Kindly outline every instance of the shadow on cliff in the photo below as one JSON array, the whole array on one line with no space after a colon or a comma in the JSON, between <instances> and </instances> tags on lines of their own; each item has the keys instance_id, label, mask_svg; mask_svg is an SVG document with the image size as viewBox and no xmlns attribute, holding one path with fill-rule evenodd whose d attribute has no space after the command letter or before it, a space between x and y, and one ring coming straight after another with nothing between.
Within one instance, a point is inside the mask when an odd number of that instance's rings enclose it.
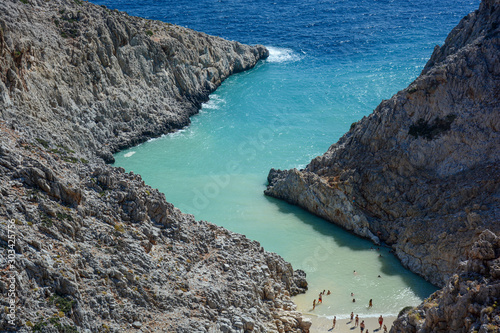
<instances>
[{"instance_id":1,"label":"shadow on cliff","mask_svg":"<svg viewBox=\"0 0 500 333\"><path fill-rule=\"evenodd\" d=\"M411 286L412 290L420 297L425 298L429 296L429 291L431 284L402 266L401 262L391 253L389 252L390 248L386 247L378 247L370 241L362 238L303 209L272 197L265 196L269 203L276 205L280 212L287 215L292 215L322 235L332 237L339 247L346 247L353 251L357 251L361 255L365 255L360 252L375 251L380 254L376 258L381 265L380 272L382 275L393 276L400 276L407 286Z\"/></svg>"}]
</instances>

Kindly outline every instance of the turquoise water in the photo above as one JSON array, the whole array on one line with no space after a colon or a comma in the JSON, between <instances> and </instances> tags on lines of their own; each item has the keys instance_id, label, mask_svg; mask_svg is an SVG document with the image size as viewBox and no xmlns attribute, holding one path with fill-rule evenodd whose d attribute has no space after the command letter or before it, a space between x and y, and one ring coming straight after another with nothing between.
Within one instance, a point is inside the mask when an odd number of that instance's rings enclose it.
<instances>
[{"instance_id":1,"label":"turquoise water","mask_svg":"<svg viewBox=\"0 0 500 333\"><path fill-rule=\"evenodd\" d=\"M369 114L378 104L409 84L419 73L430 55L435 44L442 43L446 35L461 17L477 7L479 1L462 1L422 2L365 0L355 1L326 0L292 1L281 3L261 0L249 2L202 1L197 5L190 2L143 1L143 6L121 0L96 2L114 8L127 10L130 14L167 21L247 43L263 43L271 50L271 58L258 64L253 70L230 77L210 98L188 128L116 154L116 165L140 174L147 183L165 193L167 199L186 212L257 240L268 250L279 253L295 267L307 271L310 289L308 293L295 297L300 311L322 316L344 318L352 311L364 316L395 315L405 306L417 304L437 289L405 269L386 249L376 250L370 242L356 237L300 209L263 195L269 168L302 168L314 157L323 153L347 131L352 123ZM312 302L324 288L333 292L312 312ZM367 309L368 299L373 299L373 309ZM352 303L351 291L357 302Z\"/></svg>"},{"instance_id":2,"label":"turquoise water","mask_svg":"<svg viewBox=\"0 0 500 333\"><path fill-rule=\"evenodd\" d=\"M285 168L304 166L311 158L323 152L349 128L350 124L362 116L361 111L369 112L369 106L376 104L383 87L366 94L368 87L363 81L364 75L349 78L350 85L342 78L344 70L326 65L320 68L309 68L307 75L299 72L310 66L307 56L284 49L271 48L272 56L251 71L229 78L203 107L200 113L192 118L191 126L177 133L153 140L115 155L116 164L141 174L147 183L165 193L167 199L185 212L194 214L197 219L207 220L257 240L268 250L279 253L297 268L306 270L311 292L296 298L302 312L309 312L312 301L322 289L330 289L334 294L314 310L314 314L341 318L353 311L364 315L395 314L406 305L417 304L436 289L401 267L397 260L385 250L373 250L370 242L358 238L300 209L263 195L270 166ZM374 309L366 309L370 298L375 299ZM321 86L326 80L332 80L330 90ZM351 292L355 293L356 303L352 303ZM344 100L352 101L349 106Z\"/></svg>"}]
</instances>

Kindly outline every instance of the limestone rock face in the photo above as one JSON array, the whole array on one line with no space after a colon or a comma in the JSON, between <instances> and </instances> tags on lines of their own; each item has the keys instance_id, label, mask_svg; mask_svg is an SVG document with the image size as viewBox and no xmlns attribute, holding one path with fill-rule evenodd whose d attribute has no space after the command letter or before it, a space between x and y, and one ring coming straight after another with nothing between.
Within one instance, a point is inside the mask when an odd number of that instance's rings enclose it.
<instances>
[{"instance_id":1,"label":"limestone rock face","mask_svg":"<svg viewBox=\"0 0 500 333\"><path fill-rule=\"evenodd\" d=\"M437 47L422 73L410 86L379 105L372 114L353 124L350 130L322 156L315 158L304 170L270 171L266 194L288 201L375 242L381 240L392 245L403 264L438 286L444 286L482 231L488 229L495 233L500 232L500 28L500 2L496 0L481 1L479 10L465 17L447 38L443 46Z\"/></svg>"},{"instance_id":2,"label":"limestone rock face","mask_svg":"<svg viewBox=\"0 0 500 333\"><path fill-rule=\"evenodd\" d=\"M78 0L0 0L0 223L0 285L2 313L0 317L0 331L31 332L135 332L139 331L189 332L307 332L311 324L298 313L290 297L307 289L304 271L296 271L278 255L265 251L257 242L181 212L165 200L165 195L144 184L140 176L104 164L101 159L112 161L112 152L184 126L216 87L231 74L251 68L269 53L263 46L251 47L164 23L144 20Z\"/></svg>"},{"instance_id":3,"label":"limestone rock face","mask_svg":"<svg viewBox=\"0 0 500 333\"><path fill-rule=\"evenodd\" d=\"M262 46L251 47L169 24L129 16L125 13L100 7L83 1L63 0L27 0L26 4L16 0L0 1L0 116L5 120L15 120L16 124L30 126L32 132L41 138L63 145L88 157L92 157L89 151L96 152L108 162L114 161L111 153L188 125L190 116L197 112L203 101L230 75L253 67L259 59L267 57L269 52Z\"/></svg>"},{"instance_id":4,"label":"limestone rock face","mask_svg":"<svg viewBox=\"0 0 500 333\"><path fill-rule=\"evenodd\" d=\"M13 130L0 121L0 261L3 270L0 275L1 309L9 308L10 278L15 282L15 318L12 325L7 315L0 316L0 331L28 332L40 329L49 332L135 332L142 327L155 332L308 332L308 323L296 309L290 297L308 289L304 271L296 271L278 255L266 251L256 242L205 221L196 221L192 215L185 215L165 200L164 194L144 184L140 176L103 164L86 163L55 151L55 145L27 138L29 132ZM9 250L13 250L12 261L8 266Z\"/></svg>"},{"instance_id":5,"label":"limestone rock face","mask_svg":"<svg viewBox=\"0 0 500 333\"><path fill-rule=\"evenodd\" d=\"M393 325L392 333L403 332L498 332L500 328L500 309L499 305L500 285L500 237L486 229L480 236L468 254L468 260L462 263L457 273L450 278L443 289L436 292L417 307L401 314Z\"/></svg>"}]
</instances>

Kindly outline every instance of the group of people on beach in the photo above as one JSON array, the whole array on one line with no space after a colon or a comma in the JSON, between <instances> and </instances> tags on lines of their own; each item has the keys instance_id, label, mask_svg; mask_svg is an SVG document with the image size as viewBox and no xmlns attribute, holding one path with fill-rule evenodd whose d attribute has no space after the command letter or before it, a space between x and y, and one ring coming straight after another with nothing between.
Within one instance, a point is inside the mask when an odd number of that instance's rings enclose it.
<instances>
[{"instance_id":1,"label":"group of people on beach","mask_svg":"<svg viewBox=\"0 0 500 333\"><path fill-rule=\"evenodd\" d=\"M357 314L356 313L354 327L360 327L360 333L364 333L365 331L366 326L363 319L361 322L361 324L359 324L359 318ZM382 315L378 318L379 326L379 332L383 327L383 333L387 333L387 326L383 324L383 320L384 320ZM350 317L350 322L348 323L352 323L354 315L352 311ZM333 328L334 330L336 323L336 317L334 317L332 330ZM369 329L367 329L366 328L366 333L369 333Z\"/></svg>"},{"instance_id":2,"label":"group of people on beach","mask_svg":"<svg viewBox=\"0 0 500 333\"><path fill-rule=\"evenodd\" d=\"M365 332L365 325L366 327L364 320L362 320L360 324L359 321L359 317L357 313L355 317L354 318L354 314L352 311L350 317L350 322L347 323L352 323L354 319L354 327L360 327L360 332L363 333L370 333L368 329ZM322 303L323 299L323 297L325 294L325 290L321 291L319 294L317 303L315 298L313 301L313 310L315 309L316 305ZM378 319L379 325L380 325L379 329L380 331L383 327L383 333L387 333L387 329L386 325L383 325L383 319L384 321L382 314ZM368 308L372 308L373 306L373 301L371 298L369 301ZM334 316L332 329L335 329L336 323L336 316ZM330 295L332 291L328 290L326 294L326 295ZM354 293L351 293L351 297L354 297ZM353 302L355 302L355 298L353 298ZM356 274L356 271L354 271L354 274Z\"/></svg>"},{"instance_id":3,"label":"group of people on beach","mask_svg":"<svg viewBox=\"0 0 500 333\"><path fill-rule=\"evenodd\" d=\"M325 290L323 290L320 294L319 292L318 301L316 304L316 299L314 299L313 304L313 310L315 309L316 305L322 303L322 298L324 294L325 296ZM331 293L329 289L328 292L327 291L326 295L330 295Z\"/></svg>"}]
</instances>

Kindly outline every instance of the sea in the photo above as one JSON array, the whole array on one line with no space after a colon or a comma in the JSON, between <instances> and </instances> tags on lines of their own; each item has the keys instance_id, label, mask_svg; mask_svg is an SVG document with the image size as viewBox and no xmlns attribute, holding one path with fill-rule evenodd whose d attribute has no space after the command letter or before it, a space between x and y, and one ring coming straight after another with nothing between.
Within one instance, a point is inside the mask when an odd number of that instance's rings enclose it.
<instances>
[{"instance_id":1,"label":"sea","mask_svg":"<svg viewBox=\"0 0 500 333\"><path fill-rule=\"evenodd\" d=\"M479 0L244 0L142 0L92 0L93 3L124 11L131 15L168 22L243 43L265 45L270 51L269 58L258 63L254 69L230 77L211 95L189 127L117 153L115 165L140 174L147 184L165 193L167 199L183 211L259 241L266 250L276 252L298 269L306 271L309 288L308 293L294 297L299 311L315 316L341 319L353 312L363 317L397 315L402 308L416 305L438 289L404 268L385 246L379 247L311 214L284 202L263 195L270 168L304 168L311 159L322 154L348 130L351 124L370 114L379 103L407 86L418 76L436 45L442 45L447 35L465 15L479 7ZM313 311L312 304L322 290L332 291ZM374 307L367 307L371 298Z\"/></svg>"}]
</instances>

